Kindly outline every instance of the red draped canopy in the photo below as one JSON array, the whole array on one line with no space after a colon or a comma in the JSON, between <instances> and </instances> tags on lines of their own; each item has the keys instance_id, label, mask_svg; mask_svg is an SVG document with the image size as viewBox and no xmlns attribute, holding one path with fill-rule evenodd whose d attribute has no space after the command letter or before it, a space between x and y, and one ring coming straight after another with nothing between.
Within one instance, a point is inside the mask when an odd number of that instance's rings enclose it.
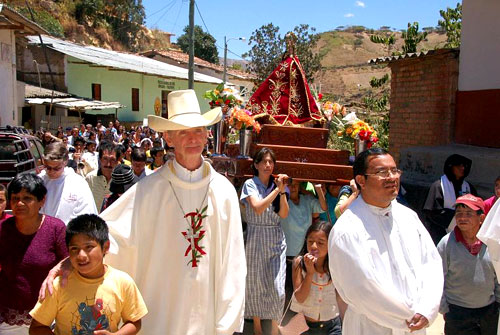
<instances>
[{"instance_id":1,"label":"red draped canopy","mask_svg":"<svg viewBox=\"0 0 500 335\"><path fill-rule=\"evenodd\" d=\"M282 61L266 80L262 83L249 100L247 108L253 111L254 114L267 113L271 119L283 125L292 124L301 124L313 120L319 121L322 120L322 115L308 86L304 72L297 56L291 55Z\"/></svg>"}]
</instances>

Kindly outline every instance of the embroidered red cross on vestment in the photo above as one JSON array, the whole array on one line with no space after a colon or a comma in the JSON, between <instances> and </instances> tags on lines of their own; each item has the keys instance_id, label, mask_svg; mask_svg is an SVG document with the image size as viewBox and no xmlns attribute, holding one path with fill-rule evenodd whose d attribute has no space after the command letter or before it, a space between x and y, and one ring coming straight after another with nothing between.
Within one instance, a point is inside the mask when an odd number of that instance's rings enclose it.
<instances>
[{"instance_id":1,"label":"embroidered red cross on vestment","mask_svg":"<svg viewBox=\"0 0 500 335\"><path fill-rule=\"evenodd\" d=\"M203 211L199 214L197 210L196 212L191 212L186 214L183 218L190 218L190 227L184 232L182 232L183 235L190 244L187 248L184 256L187 256L190 251L191 253L191 261L192 267L198 267L198 258L201 258L202 255L206 255L206 253L203 249L199 244L200 240L204 237L205 230L201 230L204 216L202 215Z\"/></svg>"}]
</instances>

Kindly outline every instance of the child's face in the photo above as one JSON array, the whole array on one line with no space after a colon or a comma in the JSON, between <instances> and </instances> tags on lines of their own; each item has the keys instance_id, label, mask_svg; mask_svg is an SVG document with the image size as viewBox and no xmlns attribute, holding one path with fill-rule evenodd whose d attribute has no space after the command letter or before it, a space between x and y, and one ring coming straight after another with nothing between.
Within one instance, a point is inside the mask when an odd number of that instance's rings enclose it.
<instances>
[{"instance_id":1,"label":"child's face","mask_svg":"<svg viewBox=\"0 0 500 335\"><path fill-rule=\"evenodd\" d=\"M6 197L6 191L0 191L0 216L4 211L5 209L7 204Z\"/></svg>"},{"instance_id":2,"label":"child's face","mask_svg":"<svg viewBox=\"0 0 500 335\"><path fill-rule=\"evenodd\" d=\"M496 182L495 183L495 194L498 199L500 196L500 180Z\"/></svg>"},{"instance_id":3,"label":"child's face","mask_svg":"<svg viewBox=\"0 0 500 335\"><path fill-rule=\"evenodd\" d=\"M109 240L104 244L104 248L101 248L100 244L95 240L84 234L77 234L71 238L68 248L70 261L74 269L78 271L80 275L86 278L98 278L103 276L105 272L103 261L104 256L109 249Z\"/></svg>"},{"instance_id":4,"label":"child's face","mask_svg":"<svg viewBox=\"0 0 500 335\"><path fill-rule=\"evenodd\" d=\"M308 253L309 253L317 258L323 258L327 256L328 250L328 238L324 231L313 231L308 235L307 240L307 249Z\"/></svg>"}]
</instances>

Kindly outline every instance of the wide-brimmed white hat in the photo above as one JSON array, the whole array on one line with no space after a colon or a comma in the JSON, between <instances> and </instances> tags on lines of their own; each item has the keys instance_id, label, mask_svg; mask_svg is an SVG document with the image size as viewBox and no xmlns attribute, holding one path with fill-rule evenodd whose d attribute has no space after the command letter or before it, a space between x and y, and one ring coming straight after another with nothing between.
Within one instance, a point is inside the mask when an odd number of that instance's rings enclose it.
<instances>
[{"instance_id":1,"label":"wide-brimmed white hat","mask_svg":"<svg viewBox=\"0 0 500 335\"><path fill-rule=\"evenodd\" d=\"M192 128L212 125L220 121L222 117L222 111L220 107L217 107L203 114L201 114L199 103L194 90L189 89L187 90L182 90L174 91L168 94L168 119L153 115L148 115L148 124L150 128L160 132L171 130L179 130Z\"/></svg>"}]
</instances>

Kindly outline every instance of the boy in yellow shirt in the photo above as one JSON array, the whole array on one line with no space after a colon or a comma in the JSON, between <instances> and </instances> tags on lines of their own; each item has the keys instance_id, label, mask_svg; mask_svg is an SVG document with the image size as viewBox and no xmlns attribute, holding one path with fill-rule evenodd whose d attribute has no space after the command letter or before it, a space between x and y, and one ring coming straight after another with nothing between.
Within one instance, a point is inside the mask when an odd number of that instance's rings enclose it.
<instances>
[{"instance_id":1,"label":"boy in yellow shirt","mask_svg":"<svg viewBox=\"0 0 500 335\"><path fill-rule=\"evenodd\" d=\"M141 320L147 313L147 309L140 293L132 278L124 272L115 269L103 263L104 255L108 252L110 244L108 234L108 228L104 220L93 214L86 214L77 217L69 222L66 232L66 243L68 247L69 257L73 270L69 275L67 284L62 288L60 281L61 277L57 278L54 283L54 294L46 296L45 301L39 302L30 313L33 319L29 331L31 335L85 335L89 334L100 335L118 334L123 335L134 335L138 333L141 327ZM55 320L54 332L50 327ZM120 320L124 324L119 328Z\"/></svg>"}]
</instances>

